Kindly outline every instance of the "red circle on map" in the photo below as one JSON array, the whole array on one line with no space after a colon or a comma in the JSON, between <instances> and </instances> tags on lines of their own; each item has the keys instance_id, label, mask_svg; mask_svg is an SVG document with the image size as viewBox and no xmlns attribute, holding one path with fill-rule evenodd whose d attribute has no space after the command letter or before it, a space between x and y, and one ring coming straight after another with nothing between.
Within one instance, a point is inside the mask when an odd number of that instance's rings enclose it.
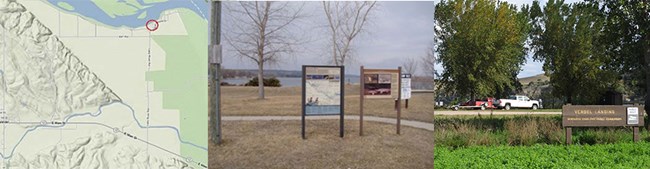
<instances>
[{"instance_id":1,"label":"red circle on map","mask_svg":"<svg viewBox=\"0 0 650 169\"><path fill-rule=\"evenodd\" d=\"M150 31L154 31L158 29L159 25L158 21L151 19L152 20L148 20L145 25L146 28ZM154 24L152 25L149 24Z\"/></svg>"}]
</instances>

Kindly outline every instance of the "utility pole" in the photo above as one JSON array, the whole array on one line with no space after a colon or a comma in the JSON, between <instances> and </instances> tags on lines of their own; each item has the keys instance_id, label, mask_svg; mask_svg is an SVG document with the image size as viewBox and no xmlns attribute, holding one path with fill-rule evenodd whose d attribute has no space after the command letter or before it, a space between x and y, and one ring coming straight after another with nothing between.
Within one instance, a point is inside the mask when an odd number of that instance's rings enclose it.
<instances>
[{"instance_id":1,"label":"utility pole","mask_svg":"<svg viewBox=\"0 0 650 169\"><path fill-rule=\"evenodd\" d=\"M433 62L432 68L433 72L432 77L433 75L433 82L432 80L433 88L433 100L434 102L432 112L433 110L433 131L434 135L433 144L434 146L433 151L433 159L434 163L433 164L433 169L435 169L435 128L435 108L437 103L436 82L436 74L435 65L436 61L435 52L432 52ZM434 32L434 50L435 48L435 30Z\"/></svg>"},{"instance_id":2,"label":"utility pole","mask_svg":"<svg viewBox=\"0 0 650 169\"><path fill-rule=\"evenodd\" d=\"M209 135L213 143L220 144L222 135L221 132L220 94L221 72L221 63L222 59L221 52L220 36L221 30L221 1L210 0L210 6L209 41L210 43L208 48L209 52L208 60L209 62L208 68L209 80L208 86L209 90L208 98L209 106L208 110L209 116L209 128L210 126Z\"/></svg>"},{"instance_id":3,"label":"utility pole","mask_svg":"<svg viewBox=\"0 0 650 169\"><path fill-rule=\"evenodd\" d=\"M435 109L437 102L436 97L437 99L436 84L436 76L435 63L436 61L435 56L435 52L433 55L434 60L433 62L434 64L432 69L434 73L433 74L433 99L434 103L433 108L433 115L434 133L434 142L433 140L434 148L434 166L433 168L435 169Z\"/></svg>"}]
</instances>

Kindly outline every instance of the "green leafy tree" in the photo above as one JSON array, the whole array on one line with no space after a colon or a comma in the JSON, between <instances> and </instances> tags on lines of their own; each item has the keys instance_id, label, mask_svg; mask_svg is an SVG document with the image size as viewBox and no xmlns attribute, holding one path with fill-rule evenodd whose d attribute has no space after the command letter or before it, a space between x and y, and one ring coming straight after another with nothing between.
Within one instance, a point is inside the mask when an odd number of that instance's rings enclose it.
<instances>
[{"instance_id":1,"label":"green leafy tree","mask_svg":"<svg viewBox=\"0 0 650 169\"><path fill-rule=\"evenodd\" d=\"M439 54L438 62L442 63L444 69L441 82L444 87L456 91L462 96L468 96L472 98L490 96L503 95L517 91L516 76L525 62L527 50L524 45L530 30L528 15L529 8L526 6L520 11L513 5L503 2L499 2L492 0L452 0L448 1L444 0L436 5L435 12L435 26L436 39L439 43L436 50Z\"/></svg>"},{"instance_id":2,"label":"green leafy tree","mask_svg":"<svg viewBox=\"0 0 650 169\"><path fill-rule=\"evenodd\" d=\"M550 77L550 84L556 97L565 98L567 103L578 104L595 104L606 90L617 84L616 74L605 65L611 60L604 53L604 43L597 38L603 35L604 17L598 10L598 5L583 3L566 4L562 1L549 0L542 11L537 1L532 2L531 17L533 24L533 29L530 35L532 48L535 53L533 58L543 62L543 69L546 75Z\"/></svg>"},{"instance_id":3,"label":"green leafy tree","mask_svg":"<svg viewBox=\"0 0 650 169\"><path fill-rule=\"evenodd\" d=\"M650 2L646 0L622 1L624 0L590 0L589 2L600 7L600 10L606 17L604 32L605 36L601 40L606 43L606 54L614 58L610 66L616 69L622 76L627 88L632 89L632 93L633 97L641 97L645 96L646 111L650 112L650 16Z\"/></svg>"}]
</instances>

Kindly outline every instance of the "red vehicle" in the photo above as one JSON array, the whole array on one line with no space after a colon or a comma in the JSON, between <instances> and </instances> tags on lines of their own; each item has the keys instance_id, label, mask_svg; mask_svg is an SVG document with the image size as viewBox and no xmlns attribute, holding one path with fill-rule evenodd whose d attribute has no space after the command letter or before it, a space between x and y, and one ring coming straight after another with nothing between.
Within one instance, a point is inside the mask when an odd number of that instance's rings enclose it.
<instances>
[{"instance_id":1,"label":"red vehicle","mask_svg":"<svg viewBox=\"0 0 650 169\"><path fill-rule=\"evenodd\" d=\"M452 107L453 110L458 110L462 108L467 109L476 109L478 108L482 110L488 109L495 109L497 108L494 103L497 101L495 98L489 97L485 99L480 99L470 100L466 102Z\"/></svg>"}]
</instances>

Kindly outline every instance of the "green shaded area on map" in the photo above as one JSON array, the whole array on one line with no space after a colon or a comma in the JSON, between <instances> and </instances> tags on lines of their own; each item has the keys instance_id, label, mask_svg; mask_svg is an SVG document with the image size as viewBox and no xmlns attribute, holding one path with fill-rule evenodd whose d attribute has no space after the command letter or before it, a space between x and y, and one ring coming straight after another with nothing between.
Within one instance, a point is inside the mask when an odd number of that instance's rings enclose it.
<instances>
[{"instance_id":1,"label":"green shaded area on map","mask_svg":"<svg viewBox=\"0 0 650 169\"><path fill-rule=\"evenodd\" d=\"M207 52L207 39L208 35L207 26L207 21L192 11L185 9L178 9L180 15L188 34L189 35L158 35L152 36L154 41L166 52L165 70L159 71L151 71L146 74L146 80L154 82L154 91L162 91L163 95L163 108L168 109L176 109L180 111L180 127L181 139L207 148L208 134L208 115L207 113L208 105ZM185 144L181 144L181 155L194 158L197 157L201 158L192 160L207 164L207 151Z\"/></svg>"},{"instance_id":2,"label":"green shaded area on map","mask_svg":"<svg viewBox=\"0 0 650 169\"><path fill-rule=\"evenodd\" d=\"M72 11L73 10L75 9L73 6L66 2L58 2L57 5L62 8L68 10Z\"/></svg>"},{"instance_id":3,"label":"green shaded area on map","mask_svg":"<svg viewBox=\"0 0 650 169\"><path fill-rule=\"evenodd\" d=\"M145 11L141 13L137 18L138 19L143 19L147 16L147 12Z\"/></svg>"}]
</instances>

